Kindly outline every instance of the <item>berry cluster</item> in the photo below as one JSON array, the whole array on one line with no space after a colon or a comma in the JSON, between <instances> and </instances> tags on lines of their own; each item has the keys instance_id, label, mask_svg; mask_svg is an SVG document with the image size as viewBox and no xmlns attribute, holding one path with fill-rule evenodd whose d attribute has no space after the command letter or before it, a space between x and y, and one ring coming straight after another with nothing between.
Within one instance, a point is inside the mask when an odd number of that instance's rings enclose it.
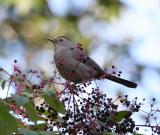
<instances>
[{"instance_id":1,"label":"berry cluster","mask_svg":"<svg viewBox=\"0 0 160 135\"><path fill-rule=\"evenodd\" d=\"M50 131L54 131L55 127L59 130L64 134L69 134L74 135L79 134L92 135L97 134L99 133L104 134L108 132L123 133L134 133L135 131L135 123L131 117L129 117L133 114L131 113L138 112L141 106L141 102L138 105L137 100L130 102L127 97L129 97L126 95L123 99L120 95L116 100L111 99L113 98L108 98L107 95L102 93L98 87L93 89L89 92L86 91L87 86L91 85L91 81L90 83L78 85L67 83L65 88L59 97L59 98L63 103L66 106L67 110L66 114L63 116L61 121L55 121L55 119L48 119L49 123L49 127ZM119 120L116 120L119 114L118 108L119 104L117 103L122 103L127 109L128 110L123 112L126 113L121 115L125 115Z\"/></svg>"}]
</instances>

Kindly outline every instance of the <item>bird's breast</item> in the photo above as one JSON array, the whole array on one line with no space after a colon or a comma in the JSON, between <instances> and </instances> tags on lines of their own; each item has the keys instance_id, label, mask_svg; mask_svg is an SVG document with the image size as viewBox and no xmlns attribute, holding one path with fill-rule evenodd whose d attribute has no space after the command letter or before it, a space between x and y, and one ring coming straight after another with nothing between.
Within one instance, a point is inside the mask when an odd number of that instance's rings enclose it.
<instances>
[{"instance_id":1,"label":"bird's breast","mask_svg":"<svg viewBox=\"0 0 160 135\"><path fill-rule=\"evenodd\" d=\"M54 55L54 59L57 70L58 70L62 77L69 81L73 82L77 82L78 81L83 79L77 74L76 67L78 63L76 60L71 57L72 55L68 52L66 53L67 50L65 49L59 49L58 51L57 49Z\"/></svg>"}]
</instances>

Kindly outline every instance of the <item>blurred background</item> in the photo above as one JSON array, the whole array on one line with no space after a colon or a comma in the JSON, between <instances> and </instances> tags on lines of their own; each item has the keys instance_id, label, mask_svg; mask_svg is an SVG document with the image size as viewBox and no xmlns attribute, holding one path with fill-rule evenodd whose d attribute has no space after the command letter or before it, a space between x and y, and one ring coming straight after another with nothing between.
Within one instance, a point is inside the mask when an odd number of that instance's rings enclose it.
<instances>
[{"instance_id":1,"label":"blurred background","mask_svg":"<svg viewBox=\"0 0 160 135\"><path fill-rule=\"evenodd\" d=\"M13 62L16 58L20 67L25 71L28 69L35 69L39 71L43 71L45 75L51 77L54 71L53 64L51 64L53 60L53 45L46 39L50 36L55 37L63 35L70 37L73 41L80 42L88 53L101 67L110 69L112 65L115 65L117 69L122 71L122 77L134 81L138 83L138 89L129 89L109 81L102 81L98 82L102 87L102 89L111 95L116 95L118 91L129 95L131 98L136 96L141 99L145 98L150 99L154 97L158 99L160 95L160 15L160 0L141 0L137 1L133 0L0 0L0 67L5 68L8 72L12 72ZM1 91L1 97L6 93Z\"/></svg>"},{"instance_id":2,"label":"blurred background","mask_svg":"<svg viewBox=\"0 0 160 135\"><path fill-rule=\"evenodd\" d=\"M109 70L112 65L116 66L117 70L121 70L123 78L134 81L138 83L137 89L130 89L106 80L96 82L101 85L101 89L109 95L116 95L119 93L128 94L130 98L138 97L140 99L146 98L149 103L144 108L150 107L150 102L153 97L159 99L160 93L160 13L160 0L141 0L137 1L133 0L0 0L0 66L11 73L13 70L13 61L17 60L19 65L24 72L28 69L32 69L44 72L45 76L52 77L55 70L52 63L53 59L53 45L46 39L50 36L55 37L63 35L66 35L74 41L81 43L87 52L100 66ZM6 91L0 89L0 97L4 97L6 95Z\"/></svg>"}]
</instances>

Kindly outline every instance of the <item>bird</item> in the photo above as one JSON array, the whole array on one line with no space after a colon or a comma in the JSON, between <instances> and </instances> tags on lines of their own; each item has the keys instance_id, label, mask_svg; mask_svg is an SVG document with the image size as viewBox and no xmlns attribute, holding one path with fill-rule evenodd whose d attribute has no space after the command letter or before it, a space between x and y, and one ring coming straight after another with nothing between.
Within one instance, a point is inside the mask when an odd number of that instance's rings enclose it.
<instances>
[{"instance_id":1,"label":"bird","mask_svg":"<svg viewBox=\"0 0 160 135\"><path fill-rule=\"evenodd\" d=\"M74 42L69 38L65 36L60 36L55 38L49 37L48 40L52 42L54 46L54 62L58 71L63 78L70 82L72 82L76 84L94 80L99 79L107 79L111 81L115 82L128 87L131 88L136 88L137 86L137 84L135 82L129 81L125 79L118 77L109 73L106 73L95 61L89 57L82 47L82 46L80 43Z\"/></svg>"}]
</instances>

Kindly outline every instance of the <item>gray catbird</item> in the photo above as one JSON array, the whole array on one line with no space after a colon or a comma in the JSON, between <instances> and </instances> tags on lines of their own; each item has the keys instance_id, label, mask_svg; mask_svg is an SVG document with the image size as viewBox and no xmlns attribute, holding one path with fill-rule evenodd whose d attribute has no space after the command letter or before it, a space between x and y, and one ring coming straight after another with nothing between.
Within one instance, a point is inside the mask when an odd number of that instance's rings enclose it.
<instances>
[{"instance_id":1,"label":"gray catbird","mask_svg":"<svg viewBox=\"0 0 160 135\"><path fill-rule=\"evenodd\" d=\"M58 70L62 77L71 82L78 83L84 82L89 80L105 78L115 82L126 86L132 88L136 88L137 86L137 84L133 82L120 78L105 72L102 69L96 62L89 57L87 55L83 50L83 49L79 43L76 44L73 42L68 38L64 36L59 36L61 37L53 38L47 38L54 44L55 50L54 55L54 59L57 70Z\"/></svg>"}]
</instances>

